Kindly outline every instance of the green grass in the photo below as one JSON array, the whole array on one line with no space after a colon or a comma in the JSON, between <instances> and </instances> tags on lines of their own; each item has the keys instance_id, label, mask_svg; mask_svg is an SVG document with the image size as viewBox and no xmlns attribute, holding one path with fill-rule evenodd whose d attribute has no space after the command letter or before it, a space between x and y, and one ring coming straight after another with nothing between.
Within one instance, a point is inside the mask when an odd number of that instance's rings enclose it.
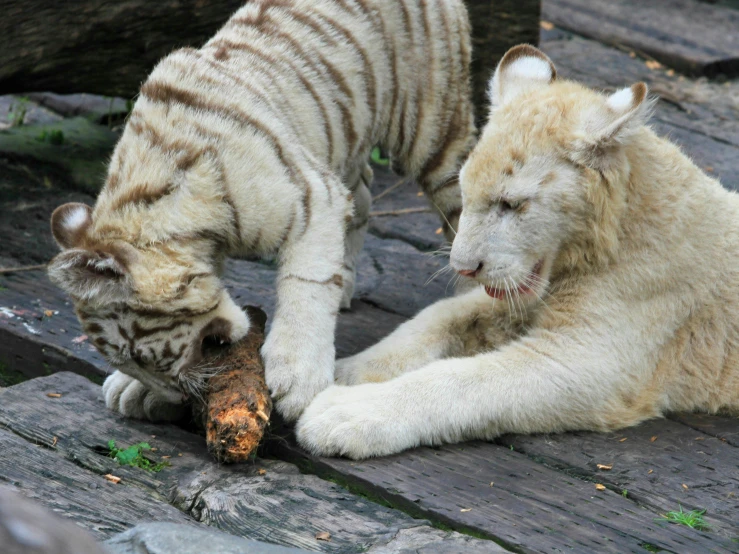
<instances>
[{"instance_id":1,"label":"green grass","mask_svg":"<svg viewBox=\"0 0 739 554\"><path fill-rule=\"evenodd\" d=\"M36 140L40 142L47 142L54 145L60 145L64 143L64 134L62 130L56 129L49 130L42 130L37 137Z\"/></svg>"},{"instance_id":2,"label":"green grass","mask_svg":"<svg viewBox=\"0 0 739 554\"><path fill-rule=\"evenodd\" d=\"M382 166L387 166L389 163L389 159L385 158L382 158L382 154L380 148L376 146L372 149L370 157L371 160L374 164Z\"/></svg>"},{"instance_id":3,"label":"green grass","mask_svg":"<svg viewBox=\"0 0 739 554\"><path fill-rule=\"evenodd\" d=\"M628 491L627 489L623 489L621 492L621 494L624 498L628 498Z\"/></svg>"},{"instance_id":4,"label":"green grass","mask_svg":"<svg viewBox=\"0 0 739 554\"><path fill-rule=\"evenodd\" d=\"M128 447L124 449L119 449L116 445L115 440L111 439L108 443L109 453L109 457L113 458L121 465L128 465L154 472L158 472L170 465L167 461L155 463L142 455L144 451L151 450L151 446L147 443L143 442Z\"/></svg>"},{"instance_id":5,"label":"green grass","mask_svg":"<svg viewBox=\"0 0 739 554\"><path fill-rule=\"evenodd\" d=\"M6 364L0 362L0 387L8 387L16 385L28 380L28 377L21 372L9 369Z\"/></svg>"},{"instance_id":6,"label":"green grass","mask_svg":"<svg viewBox=\"0 0 739 554\"><path fill-rule=\"evenodd\" d=\"M686 513L680 505L679 511L671 511L666 513L664 517L656 519L656 521L664 521L684 525L697 530L709 530L710 528L703 518L706 510L692 510Z\"/></svg>"}]
</instances>

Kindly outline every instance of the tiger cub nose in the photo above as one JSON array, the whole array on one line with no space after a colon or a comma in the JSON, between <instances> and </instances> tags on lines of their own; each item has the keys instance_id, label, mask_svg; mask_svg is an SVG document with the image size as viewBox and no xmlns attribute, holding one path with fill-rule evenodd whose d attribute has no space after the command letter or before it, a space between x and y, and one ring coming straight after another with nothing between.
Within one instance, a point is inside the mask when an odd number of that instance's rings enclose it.
<instances>
[{"instance_id":1,"label":"tiger cub nose","mask_svg":"<svg viewBox=\"0 0 739 554\"><path fill-rule=\"evenodd\" d=\"M475 270L458 270L458 273L463 276L472 278L476 276L481 270L483 266L483 262L480 262Z\"/></svg>"}]
</instances>

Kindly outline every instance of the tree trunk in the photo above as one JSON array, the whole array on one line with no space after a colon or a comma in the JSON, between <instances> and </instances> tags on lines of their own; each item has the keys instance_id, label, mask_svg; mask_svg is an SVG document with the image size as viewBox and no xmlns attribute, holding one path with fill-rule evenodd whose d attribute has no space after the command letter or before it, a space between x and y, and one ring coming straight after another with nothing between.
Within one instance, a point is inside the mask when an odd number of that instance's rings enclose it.
<instances>
[{"instance_id":1,"label":"tree trunk","mask_svg":"<svg viewBox=\"0 0 739 554\"><path fill-rule=\"evenodd\" d=\"M59 93L85 92L110 96L132 97L159 59L176 47L199 46L217 31L233 12L244 4L244 0L76 0L51 2L46 0L0 0L0 35L4 44L0 51L0 93L19 93L35 91L51 91Z\"/></svg>"},{"instance_id":2,"label":"tree trunk","mask_svg":"<svg viewBox=\"0 0 739 554\"><path fill-rule=\"evenodd\" d=\"M541 0L466 0L472 26L473 59L471 67L473 100L475 107L478 127L481 128L487 119L488 106L487 93L487 84L498 62L510 47L523 43L538 45L539 39L539 23L541 7Z\"/></svg>"}]
</instances>

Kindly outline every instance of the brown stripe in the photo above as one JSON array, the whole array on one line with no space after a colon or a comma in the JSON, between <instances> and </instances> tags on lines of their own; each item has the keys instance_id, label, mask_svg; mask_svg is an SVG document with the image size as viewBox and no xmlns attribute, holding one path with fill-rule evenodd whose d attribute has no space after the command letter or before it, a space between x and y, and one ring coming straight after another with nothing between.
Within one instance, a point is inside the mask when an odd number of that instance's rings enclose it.
<instances>
[{"instance_id":1,"label":"brown stripe","mask_svg":"<svg viewBox=\"0 0 739 554\"><path fill-rule=\"evenodd\" d=\"M127 205L131 204L148 206L159 200L165 196L173 192L175 188L173 183L167 183L165 186L157 188L149 184L145 183L129 187L119 196L112 201L110 207L110 211L116 211Z\"/></svg>"},{"instance_id":2,"label":"brown stripe","mask_svg":"<svg viewBox=\"0 0 739 554\"><path fill-rule=\"evenodd\" d=\"M295 275L289 274L282 277L282 279L293 279L298 280L302 282L311 283L321 285L335 285L341 288L343 285L343 277L339 274L335 274L327 280L321 281L310 279L302 277Z\"/></svg>"},{"instance_id":3,"label":"brown stripe","mask_svg":"<svg viewBox=\"0 0 739 554\"><path fill-rule=\"evenodd\" d=\"M287 239L294 225L295 219L295 214L292 210L289 222L283 233L277 246L277 249L281 247Z\"/></svg>"},{"instance_id":4,"label":"brown stripe","mask_svg":"<svg viewBox=\"0 0 739 554\"><path fill-rule=\"evenodd\" d=\"M181 320L170 323L172 324L149 328L144 328L139 325L138 321L134 320L131 329L133 335L133 339L135 340L150 336L160 332L170 331L181 326L188 326L192 325L192 322L187 320Z\"/></svg>"},{"instance_id":5,"label":"brown stripe","mask_svg":"<svg viewBox=\"0 0 739 554\"><path fill-rule=\"evenodd\" d=\"M415 122L413 133L409 138L409 142L407 150L408 158L412 160L414 150L421 128L424 116L424 92L427 90L434 91L435 87L433 81L434 69L430 60L429 63L423 63L421 69L425 74L425 80L417 79L416 95L415 100L416 109ZM431 48L434 44L429 41L430 33L426 0L420 0L419 4L421 11L421 18L424 30L423 37L423 48L431 57L435 54Z\"/></svg>"},{"instance_id":6,"label":"brown stripe","mask_svg":"<svg viewBox=\"0 0 739 554\"><path fill-rule=\"evenodd\" d=\"M218 302L213 306L203 310L194 310L187 308L182 308L170 311L168 311L152 308L135 308L127 306L123 309L137 315L145 317L174 318L172 317L192 317L204 315L213 311L219 307L220 303ZM119 325L119 332L122 329Z\"/></svg>"},{"instance_id":7,"label":"brown stripe","mask_svg":"<svg viewBox=\"0 0 739 554\"><path fill-rule=\"evenodd\" d=\"M272 132L261 122L256 120L238 108L207 101L191 92L160 81L149 80L141 87L141 95L151 101L167 104L178 103L193 109L211 113L231 120L242 126L249 127L256 130L269 141L280 162L290 175L295 183L303 187L303 202L305 210L306 224L310 219L311 212L310 207L310 198L311 194L310 185L298 167L288 164L283 146Z\"/></svg>"}]
</instances>

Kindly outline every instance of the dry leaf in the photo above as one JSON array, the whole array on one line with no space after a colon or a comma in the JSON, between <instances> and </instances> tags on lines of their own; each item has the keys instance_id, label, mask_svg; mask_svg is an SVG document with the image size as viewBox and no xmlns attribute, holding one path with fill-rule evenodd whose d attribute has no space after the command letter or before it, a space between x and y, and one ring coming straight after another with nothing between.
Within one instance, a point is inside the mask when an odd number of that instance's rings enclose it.
<instances>
[{"instance_id":1,"label":"dry leaf","mask_svg":"<svg viewBox=\"0 0 739 554\"><path fill-rule=\"evenodd\" d=\"M440 226L435 232L436 235L440 235L443 231L443 230Z\"/></svg>"},{"instance_id":2,"label":"dry leaf","mask_svg":"<svg viewBox=\"0 0 739 554\"><path fill-rule=\"evenodd\" d=\"M603 484L595 484L595 488L599 491L603 491L607 489L606 488Z\"/></svg>"},{"instance_id":3,"label":"dry leaf","mask_svg":"<svg viewBox=\"0 0 739 554\"><path fill-rule=\"evenodd\" d=\"M47 397L54 398L61 398L62 396L61 394L57 393L46 393Z\"/></svg>"},{"instance_id":4,"label":"dry leaf","mask_svg":"<svg viewBox=\"0 0 739 554\"><path fill-rule=\"evenodd\" d=\"M320 532L315 535L316 540L326 541L330 541L331 536L329 532Z\"/></svg>"},{"instance_id":5,"label":"dry leaf","mask_svg":"<svg viewBox=\"0 0 739 554\"><path fill-rule=\"evenodd\" d=\"M648 474L652 474L653 472L653 471L651 468L648 472Z\"/></svg>"},{"instance_id":6,"label":"dry leaf","mask_svg":"<svg viewBox=\"0 0 739 554\"><path fill-rule=\"evenodd\" d=\"M172 457L169 455L165 455L161 457L164 459L168 459Z\"/></svg>"},{"instance_id":7,"label":"dry leaf","mask_svg":"<svg viewBox=\"0 0 739 554\"><path fill-rule=\"evenodd\" d=\"M495 486L494 485L494 482L491 481L489 485L491 487Z\"/></svg>"},{"instance_id":8,"label":"dry leaf","mask_svg":"<svg viewBox=\"0 0 739 554\"><path fill-rule=\"evenodd\" d=\"M612 469L613 468L613 464L597 464L597 467L598 469L607 471Z\"/></svg>"},{"instance_id":9,"label":"dry leaf","mask_svg":"<svg viewBox=\"0 0 739 554\"><path fill-rule=\"evenodd\" d=\"M689 487L685 484L682 484L682 487L686 490L688 490Z\"/></svg>"},{"instance_id":10,"label":"dry leaf","mask_svg":"<svg viewBox=\"0 0 739 554\"><path fill-rule=\"evenodd\" d=\"M629 53L629 57L633 59L636 58L636 53L632 51L630 52Z\"/></svg>"},{"instance_id":11,"label":"dry leaf","mask_svg":"<svg viewBox=\"0 0 739 554\"><path fill-rule=\"evenodd\" d=\"M258 474L262 476L265 475L266 475L267 471L264 469L259 469L258 472Z\"/></svg>"},{"instance_id":12,"label":"dry leaf","mask_svg":"<svg viewBox=\"0 0 739 554\"><path fill-rule=\"evenodd\" d=\"M658 61L654 60L648 60L644 63L649 69L654 70L659 69L663 66Z\"/></svg>"},{"instance_id":13,"label":"dry leaf","mask_svg":"<svg viewBox=\"0 0 739 554\"><path fill-rule=\"evenodd\" d=\"M52 448L54 445L55 447L58 441L58 438L55 436L54 435L52 443Z\"/></svg>"},{"instance_id":14,"label":"dry leaf","mask_svg":"<svg viewBox=\"0 0 739 554\"><path fill-rule=\"evenodd\" d=\"M48 317L52 317L54 314L55 313L51 310L45 310L44 313L45 316Z\"/></svg>"},{"instance_id":15,"label":"dry leaf","mask_svg":"<svg viewBox=\"0 0 739 554\"><path fill-rule=\"evenodd\" d=\"M86 335L81 335L77 337L73 339L72 338L72 342L76 344L79 344L83 342L88 339L88 336Z\"/></svg>"},{"instance_id":16,"label":"dry leaf","mask_svg":"<svg viewBox=\"0 0 739 554\"><path fill-rule=\"evenodd\" d=\"M658 437L657 436L653 436L650 438L650 442L654 442L656 441Z\"/></svg>"},{"instance_id":17,"label":"dry leaf","mask_svg":"<svg viewBox=\"0 0 739 554\"><path fill-rule=\"evenodd\" d=\"M419 197L423 197L424 195L424 193L422 192L418 192L417 195Z\"/></svg>"},{"instance_id":18,"label":"dry leaf","mask_svg":"<svg viewBox=\"0 0 739 554\"><path fill-rule=\"evenodd\" d=\"M627 440L626 436L625 438L620 439L619 442L623 442Z\"/></svg>"},{"instance_id":19,"label":"dry leaf","mask_svg":"<svg viewBox=\"0 0 739 554\"><path fill-rule=\"evenodd\" d=\"M116 484L120 483L121 479L121 478L111 474L108 474L104 475L104 479L105 479L115 484Z\"/></svg>"},{"instance_id":20,"label":"dry leaf","mask_svg":"<svg viewBox=\"0 0 739 554\"><path fill-rule=\"evenodd\" d=\"M705 166L704 169L707 172L713 172L714 170L715 169L711 166Z\"/></svg>"},{"instance_id":21,"label":"dry leaf","mask_svg":"<svg viewBox=\"0 0 739 554\"><path fill-rule=\"evenodd\" d=\"M467 509L460 509L460 513L461 512L465 513L470 511L473 509L469 508L465 508Z\"/></svg>"},{"instance_id":22,"label":"dry leaf","mask_svg":"<svg viewBox=\"0 0 739 554\"><path fill-rule=\"evenodd\" d=\"M181 457L184 455L182 453L178 453L178 456Z\"/></svg>"},{"instance_id":23,"label":"dry leaf","mask_svg":"<svg viewBox=\"0 0 739 554\"><path fill-rule=\"evenodd\" d=\"M666 71L666 75L671 77L675 75L675 71L672 69L670 69Z\"/></svg>"},{"instance_id":24,"label":"dry leaf","mask_svg":"<svg viewBox=\"0 0 739 554\"><path fill-rule=\"evenodd\" d=\"M540 27L543 29L548 31L553 29L555 25L550 22L545 20L541 20L540 23Z\"/></svg>"},{"instance_id":25,"label":"dry leaf","mask_svg":"<svg viewBox=\"0 0 739 554\"><path fill-rule=\"evenodd\" d=\"M693 440L698 441L703 441L704 439L704 437L697 437Z\"/></svg>"}]
</instances>

